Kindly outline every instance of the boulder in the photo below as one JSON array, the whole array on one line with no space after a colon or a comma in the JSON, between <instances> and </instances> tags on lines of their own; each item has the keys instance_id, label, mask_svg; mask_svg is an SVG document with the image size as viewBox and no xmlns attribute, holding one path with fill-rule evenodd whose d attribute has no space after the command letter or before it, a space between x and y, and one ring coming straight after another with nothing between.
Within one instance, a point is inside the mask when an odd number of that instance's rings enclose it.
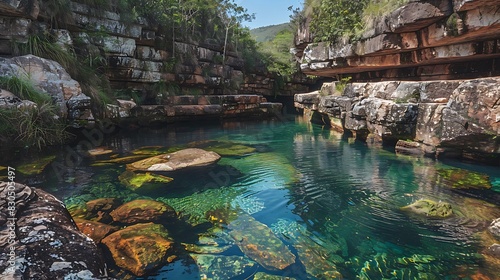
<instances>
[{"instance_id":1,"label":"boulder","mask_svg":"<svg viewBox=\"0 0 500 280\"><path fill-rule=\"evenodd\" d=\"M175 152L161 155L149 158L127 165L127 169L141 171L172 171L197 166L204 166L212 164L218 161L220 157L217 153L195 148L190 148Z\"/></svg>"},{"instance_id":2,"label":"boulder","mask_svg":"<svg viewBox=\"0 0 500 280\"><path fill-rule=\"evenodd\" d=\"M174 209L165 203L153 200L145 199L137 199L124 204L114 210L110 214L114 221L125 224L133 224L147 222L164 222L169 219L176 218L176 213Z\"/></svg>"},{"instance_id":3,"label":"boulder","mask_svg":"<svg viewBox=\"0 0 500 280\"><path fill-rule=\"evenodd\" d=\"M127 270L138 276L142 276L165 264L175 258L174 253L173 241L169 236L168 231L161 225L150 223L143 223L130 226L115 232L104 238L102 242L109 250L117 266Z\"/></svg>"},{"instance_id":4,"label":"boulder","mask_svg":"<svg viewBox=\"0 0 500 280\"><path fill-rule=\"evenodd\" d=\"M431 200L425 199L421 199L407 206L401 207L401 210L405 211L409 211L419 215L423 215L432 217L445 218L453 215L453 211L451 205L445 202L436 202Z\"/></svg>"},{"instance_id":5,"label":"boulder","mask_svg":"<svg viewBox=\"0 0 500 280\"><path fill-rule=\"evenodd\" d=\"M75 222L79 230L87 236L91 238L96 244L100 242L104 237L115 231L119 230L119 227L113 226L98 222L80 219L75 219Z\"/></svg>"},{"instance_id":6,"label":"boulder","mask_svg":"<svg viewBox=\"0 0 500 280\"><path fill-rule=\"evenodd\" d=\"M105 273L105 265L98 249L93 241L78 230L68 212L62 203L53 196L39 189L33 189L21 184L14 184L12 188L7 182L0 182L0 197L9 197L9 192L14 192L15 209L11 210L6 200L0 201L0 229L2 238L0 240L0 271L2 271L1 279L101 279ZM9 259L10 247L15 248L15 257ZM10 266L9 260L15 260L16 266ZM16 221L6 219L16 217ZM13 227L17 228L14 232Z\"/></svg>"},{"instance_id":7,"label":"boulder","mask_svg":"<svg viewBox=\"0 0 500 280\"><path fill-rule=\"evenodd\" d=\"M249 215L245 214L240 214L237 219L230 222L228 226L230 230L230 234L234 239L236 244L245 255L254 260L265 268L271 270L281 270L286 268L295 263L295 256L279 238L266 225L259 222Z\"/></svg>"},{"instance_id":8,"label":"boulder","mask_svg":"<svg viewBox=\"0 0 500 280\"><path fill-rule=\"evenodd\" d=\"M64 68L57 62L32 55L26 55L5 59L0 59L0 74L3 76L16 76L31 81L35 87L51 96L60 109L59 116L76 120L81 120L92 121L94 120L90 107L90 98L83 93L79 83L75 80L71 78Z\"/></svg>"},{"instance_id":9,"label":"boulder","mask_svg":"<svg viewBox=\"0 0 500 280\"><path fill-rule=\"evenodd\" d=\"M115 198L99 198L86 202L86 210L85 217L90 220L103 223L108 223L112 221L112 219L110 215L111 211L118 207L123 202L119 199Z\"/></svg>"}]
</instances>

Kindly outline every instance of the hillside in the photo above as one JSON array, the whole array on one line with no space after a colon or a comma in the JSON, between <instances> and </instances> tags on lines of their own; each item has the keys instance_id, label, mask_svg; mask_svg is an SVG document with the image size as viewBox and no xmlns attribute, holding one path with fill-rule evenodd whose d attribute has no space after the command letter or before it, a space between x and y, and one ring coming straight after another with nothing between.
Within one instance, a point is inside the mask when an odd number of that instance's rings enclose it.
<instances>
[{"instance_id":1,"label":"hillside","mask_svg":"<svg viewBox=\"0 0 500 280\"><path fill-rule=\"evenodd\" d=\"M270 41L275 38L277 34L281 31L285 29L290 28L290 24L288 23L282 23L284 24L273 25L261 27L250 30L250 33L253 38L258 42L263 42Z\"/></svg>"}]
</instances>

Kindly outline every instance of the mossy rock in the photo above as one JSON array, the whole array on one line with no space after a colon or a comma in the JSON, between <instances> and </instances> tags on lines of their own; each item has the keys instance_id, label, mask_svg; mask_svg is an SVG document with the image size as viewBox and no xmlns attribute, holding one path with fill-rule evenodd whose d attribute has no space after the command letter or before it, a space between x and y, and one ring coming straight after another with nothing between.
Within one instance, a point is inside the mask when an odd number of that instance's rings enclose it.
<instances>
[{"instance_id":1,"label":"mossy rock","mask_svg":"<svg viewBox=\"0 0 500 280\"><path fill-rule=\"evenodd\" d=\"M47 156L36 160L29 163L24 164L17 167L16 170L21 173L29 176L41 174L45 169L56 157L57 156L53 155L51 156Z\"/></svg>"},{"instance_id":2,"label":"mossy rock","mask_svg":"<svg viewBox=\"0 0 500 280\"><path fill-rule=\"evenodd\" d=\"M127 169L133 171L174 171L186 168L198 166L207 166L215 163L221 158L217 153L196 148L188 148L175 152L147 158L127 165Z\"/></svg>"},{"instance_id":3,"label":"mossy rock","mask_svg":"<svg viewBox=\"0 0 500 280\"><path fill-rule=\"evenodd\" d=\"M208 140L206 141L199 141L188 144L188 147L200 148L208 151L212 151L222 156L244 156L255 152L256 148L237 143L232 142L228 141L222 141Z\"/></svg>"},{"instance_id":4,"label":"mossy rock","mask_svg":"<svg viewBox=\"0 0 500 280\"><path fill-rule=\"evenodd\" d=\"M113 210L110 214L114 221L124 224L133 224L147 222L166 222L176 218L177 215L174 209L170 206L162 202L149 199L137 199L124 204Z\"/></svg>"},{"instance_id":5,"label":"mossy rock","mask_svg":"<svg viewBox=\"0 0 500 280\"><path fill-rule=\"evenodd\" d=\"M199 269L200 274L207 277L201 279L234 279L243 274L252 271L256 265L256 263L246 257L234 256L211 255L209 254L190 254L191 258L195 261Z\"/></svg>"},{"instance_id":6,"label":"mossy rock","mask_svg":"<svg viewBox=\"0 0 500 280\"><path fill-rule=\"evenodd\" d=\"M112 256L115 261L116 265L131 272L137 276L142 276L164 265L174 258L174 242L169 236L168 231L161 225L150 223L143 223L130 226L121 230L114 232L103 239L102 242L109 250Z\"/></svg>"},{"instance_id":7,"label":"mossy rock","mask_svg":"<svg viewBox=\"0 0 500 280\"><path fill-rule=\"evenodd\" d=\"M147 188L163 186L165 184L169 183L174 180L173 178L148 172L144 173L135 173L131 171L126 171L118 177L120 182L132 190L136 190L140 189L144 187L149 187Z\"/></svg>"},{"instance_id":8,"label":"mossy rock","mask_svg":"<svg viewBox=\"0 0 500 280\"><path fill-rule=\"evenodd\" d=\"M446 187L456 189L481 189L479 190L488 189L492 187L489 176L485 174L461 169L449 168L451 169L438 169L437 172L441 180L439 180L440 184Z\"/></svg>"},{"instance_id":9,"label":"mossy rock","mask_svg":"<svg viewBox=\"0 0 500 280\"><path fill-rule=\"evenodd\" d=\"M407 206L401 207L401 210L405 211L409 211L416 214L428 216L432 217L445 218L453 215L452 207L449 203L443 202L437 202L430 200L426 199L422 199L415 202Z\"/></svg>"}]
</instances>

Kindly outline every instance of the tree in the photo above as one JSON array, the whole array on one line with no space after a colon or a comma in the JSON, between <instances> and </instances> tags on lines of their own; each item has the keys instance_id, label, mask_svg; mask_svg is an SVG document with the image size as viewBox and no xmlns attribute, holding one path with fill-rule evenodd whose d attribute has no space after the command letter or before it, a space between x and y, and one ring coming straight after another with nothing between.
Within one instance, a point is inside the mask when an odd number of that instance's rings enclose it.
<instances>
[{"instance_id":1,"label":"tree","mask_svg":"<svg viewBox=\"0 0 500 280\"><path fill-rule=\"evenodd\" d=\"M229 34L229 30L233 28L238 26L242 21L251 21L256 17L252 14L248 14L246 9L234 3L234 0L222 0L219 5L218 15L225 29L224 43L223 50L223 65L225 65L226 54L227 50L227 46Z\"/></svg>"}]
</instances>

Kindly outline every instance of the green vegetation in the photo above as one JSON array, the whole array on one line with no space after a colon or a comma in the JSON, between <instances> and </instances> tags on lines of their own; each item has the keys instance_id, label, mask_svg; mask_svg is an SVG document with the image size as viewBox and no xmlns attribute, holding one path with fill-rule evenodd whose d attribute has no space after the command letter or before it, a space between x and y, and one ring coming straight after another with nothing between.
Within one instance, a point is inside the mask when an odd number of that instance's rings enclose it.
<instances>
[{"instance_id":1,"label":"green vegetation","mask_svg":"<svg viewBox=\"0 0 500 280\"><path fill-rule=\"evenodd\" d=\"M324 41L335 42L342 39L347 40L358 40L364 31L373 27L373 23L376 18L386 15L406 3L410 0L361 0L357 1L343 0L306 0L304 8L302 12L303 15L312 19L310 27L316 41Z\"/></svg>"},{"instance_id":2,"label":"green vegetation","mask_svg":"<svg viewBox=\"0 0 500 280\"><path fill-rule=\"evenodd\" d=\"M253 29L250 30L250 33L255 40L260 43L270 41L274 39L278 34L279 33L285 30L290 29L290 24L288 23L282 23L284 24L273 25L261 27Z\"/></svg>"}]
</instances>

